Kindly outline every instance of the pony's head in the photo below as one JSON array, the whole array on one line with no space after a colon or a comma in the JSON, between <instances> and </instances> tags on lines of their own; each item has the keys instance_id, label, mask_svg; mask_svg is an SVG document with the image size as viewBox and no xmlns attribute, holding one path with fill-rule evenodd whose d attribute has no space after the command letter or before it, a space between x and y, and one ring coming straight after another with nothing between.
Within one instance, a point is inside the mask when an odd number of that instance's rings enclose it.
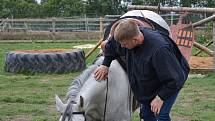
<instances>
[{"instance_id":1,"label":"pony's head","mask_svg":"<svg viewBox=\"0 0 215 121\"><path fill-rule=\"evenodd\" d=\"M77 102L71 101L69 101L65 104L62 102L60 98L56 95L55 94L56 106L57 109L61 114L59 121L85 121L85 112L83 110L83 98L81 95Z\"/></svg>"}]
</instances>

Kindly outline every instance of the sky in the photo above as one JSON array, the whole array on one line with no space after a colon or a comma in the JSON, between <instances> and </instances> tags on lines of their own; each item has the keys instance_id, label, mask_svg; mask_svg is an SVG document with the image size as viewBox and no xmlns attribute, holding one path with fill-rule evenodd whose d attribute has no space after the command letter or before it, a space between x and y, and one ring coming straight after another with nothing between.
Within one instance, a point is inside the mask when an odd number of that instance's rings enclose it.
<instances>
[{"instance_id":1,"label":"sky","mask_svg":"<svg viewBox=\"0 0 215 121\"><path fill-rule=\"evenodd\" d=\"M35 0L39 3L42 1L40 0Z\"/></svg>"}]
</instances>

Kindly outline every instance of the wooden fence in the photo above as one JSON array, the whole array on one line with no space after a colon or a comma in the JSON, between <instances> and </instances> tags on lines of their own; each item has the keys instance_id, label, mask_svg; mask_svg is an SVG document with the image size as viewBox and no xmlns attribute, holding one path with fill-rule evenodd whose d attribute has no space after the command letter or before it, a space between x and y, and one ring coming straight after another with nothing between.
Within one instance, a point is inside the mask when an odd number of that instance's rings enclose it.
<instances>
[{"instance_id":1,"label":"wooden fence","mask_svg":"<svg viewBox=\"0 0 215 121\"><path fill-rule=\"evenodd\" d=\"M113 19L109 18L105 18L99 17L101 18L77 18L73 19L73 18L68 19L62 18L40 19L0 19L0 32L1 30L0 36L0 40L10 39L21 39L28 40L37 39L96 39L100 38L103 34L104 27L110 23L111 22L115 20L115 18ZM82 32L85 35L81 34L80 35L78 34ZM68 37L70 32L71 36L72 37ZM63 36L59 36L60 33ZM66 34L66 38L64 36L64 34Z\"/></svg>"}]
</instances>

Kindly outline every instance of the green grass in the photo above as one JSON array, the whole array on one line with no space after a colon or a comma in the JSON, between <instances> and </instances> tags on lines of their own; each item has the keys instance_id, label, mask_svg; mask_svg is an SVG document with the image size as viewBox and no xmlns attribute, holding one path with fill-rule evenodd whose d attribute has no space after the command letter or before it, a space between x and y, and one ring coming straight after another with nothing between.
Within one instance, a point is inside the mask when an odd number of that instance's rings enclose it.
<instances>
[{"instance_id":1,"label":"green grass","mask_svg":"<svg viewBox=\"0 0 215 121\"><path fill-rule=\"evenodd\" d=\"M17 74L7 73L3 71L5 53L10 51L17 50L40 49L63 48L68 49L73 47L73 45L84 44L85 42L81 43L16 43L10 44L0 43L0 121L54 121L58 119L59 115L56 110L55 103L54 94L58 94L62 99L64 98L70 83L80 72L76 72L64 74L58 75L60 74L41 74L31 75ZM215 110L215 74L210 74L205 77L201 78L192 78L187 81L178 98L172 110L172 115L173 121L215 121L215 116L214 118ZM95 53L86 61L89 66L95 57L96 53ZM139 121L138 115L136 112L133 121ZM89 50L88 48L83 51L88 52Z\"/></svg>"},{"instance_id":2,"label":"green grass","mask_svg":"<svg viewBox=\"0 0 215 121\"><path fill-rule=\"evenodd\" d=\"M181 92L176 104L173 109L174 114L178 113L177 114L177 116L180 117L184 118L188 120L195 121L215 121L215 116L214 118L215 110L215 87L214 89L215 83L215 74L211 74L206 77L202 78L197 78L189 79Z\"/></svg>"}]
</instances>

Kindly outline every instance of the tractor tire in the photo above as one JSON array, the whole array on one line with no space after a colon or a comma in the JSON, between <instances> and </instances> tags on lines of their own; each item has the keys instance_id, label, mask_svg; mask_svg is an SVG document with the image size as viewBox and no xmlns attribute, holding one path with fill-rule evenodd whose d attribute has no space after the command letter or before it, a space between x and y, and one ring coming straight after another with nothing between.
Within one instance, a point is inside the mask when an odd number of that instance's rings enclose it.
<instances>
[{"instance_id":1,"label":"tractor tire","mask_svg":"<svg viewBox=\"0 0 215 121\"><path fill-rule=\"evenodd\" d=\"M85 54L83 50L65 50L58 52L59 51L53 52L48 52L50 51L44 52L42 51L36 52L28 50L26 51L13 51L6 54L5 63L5 64L4 68L6 72L19 73L32 73L30 74L39 73L59 73L57 74L63 73L67 73L75 71L79 71L85 69L86 65L85 60Z\"/></svg>"}]
</instances>

